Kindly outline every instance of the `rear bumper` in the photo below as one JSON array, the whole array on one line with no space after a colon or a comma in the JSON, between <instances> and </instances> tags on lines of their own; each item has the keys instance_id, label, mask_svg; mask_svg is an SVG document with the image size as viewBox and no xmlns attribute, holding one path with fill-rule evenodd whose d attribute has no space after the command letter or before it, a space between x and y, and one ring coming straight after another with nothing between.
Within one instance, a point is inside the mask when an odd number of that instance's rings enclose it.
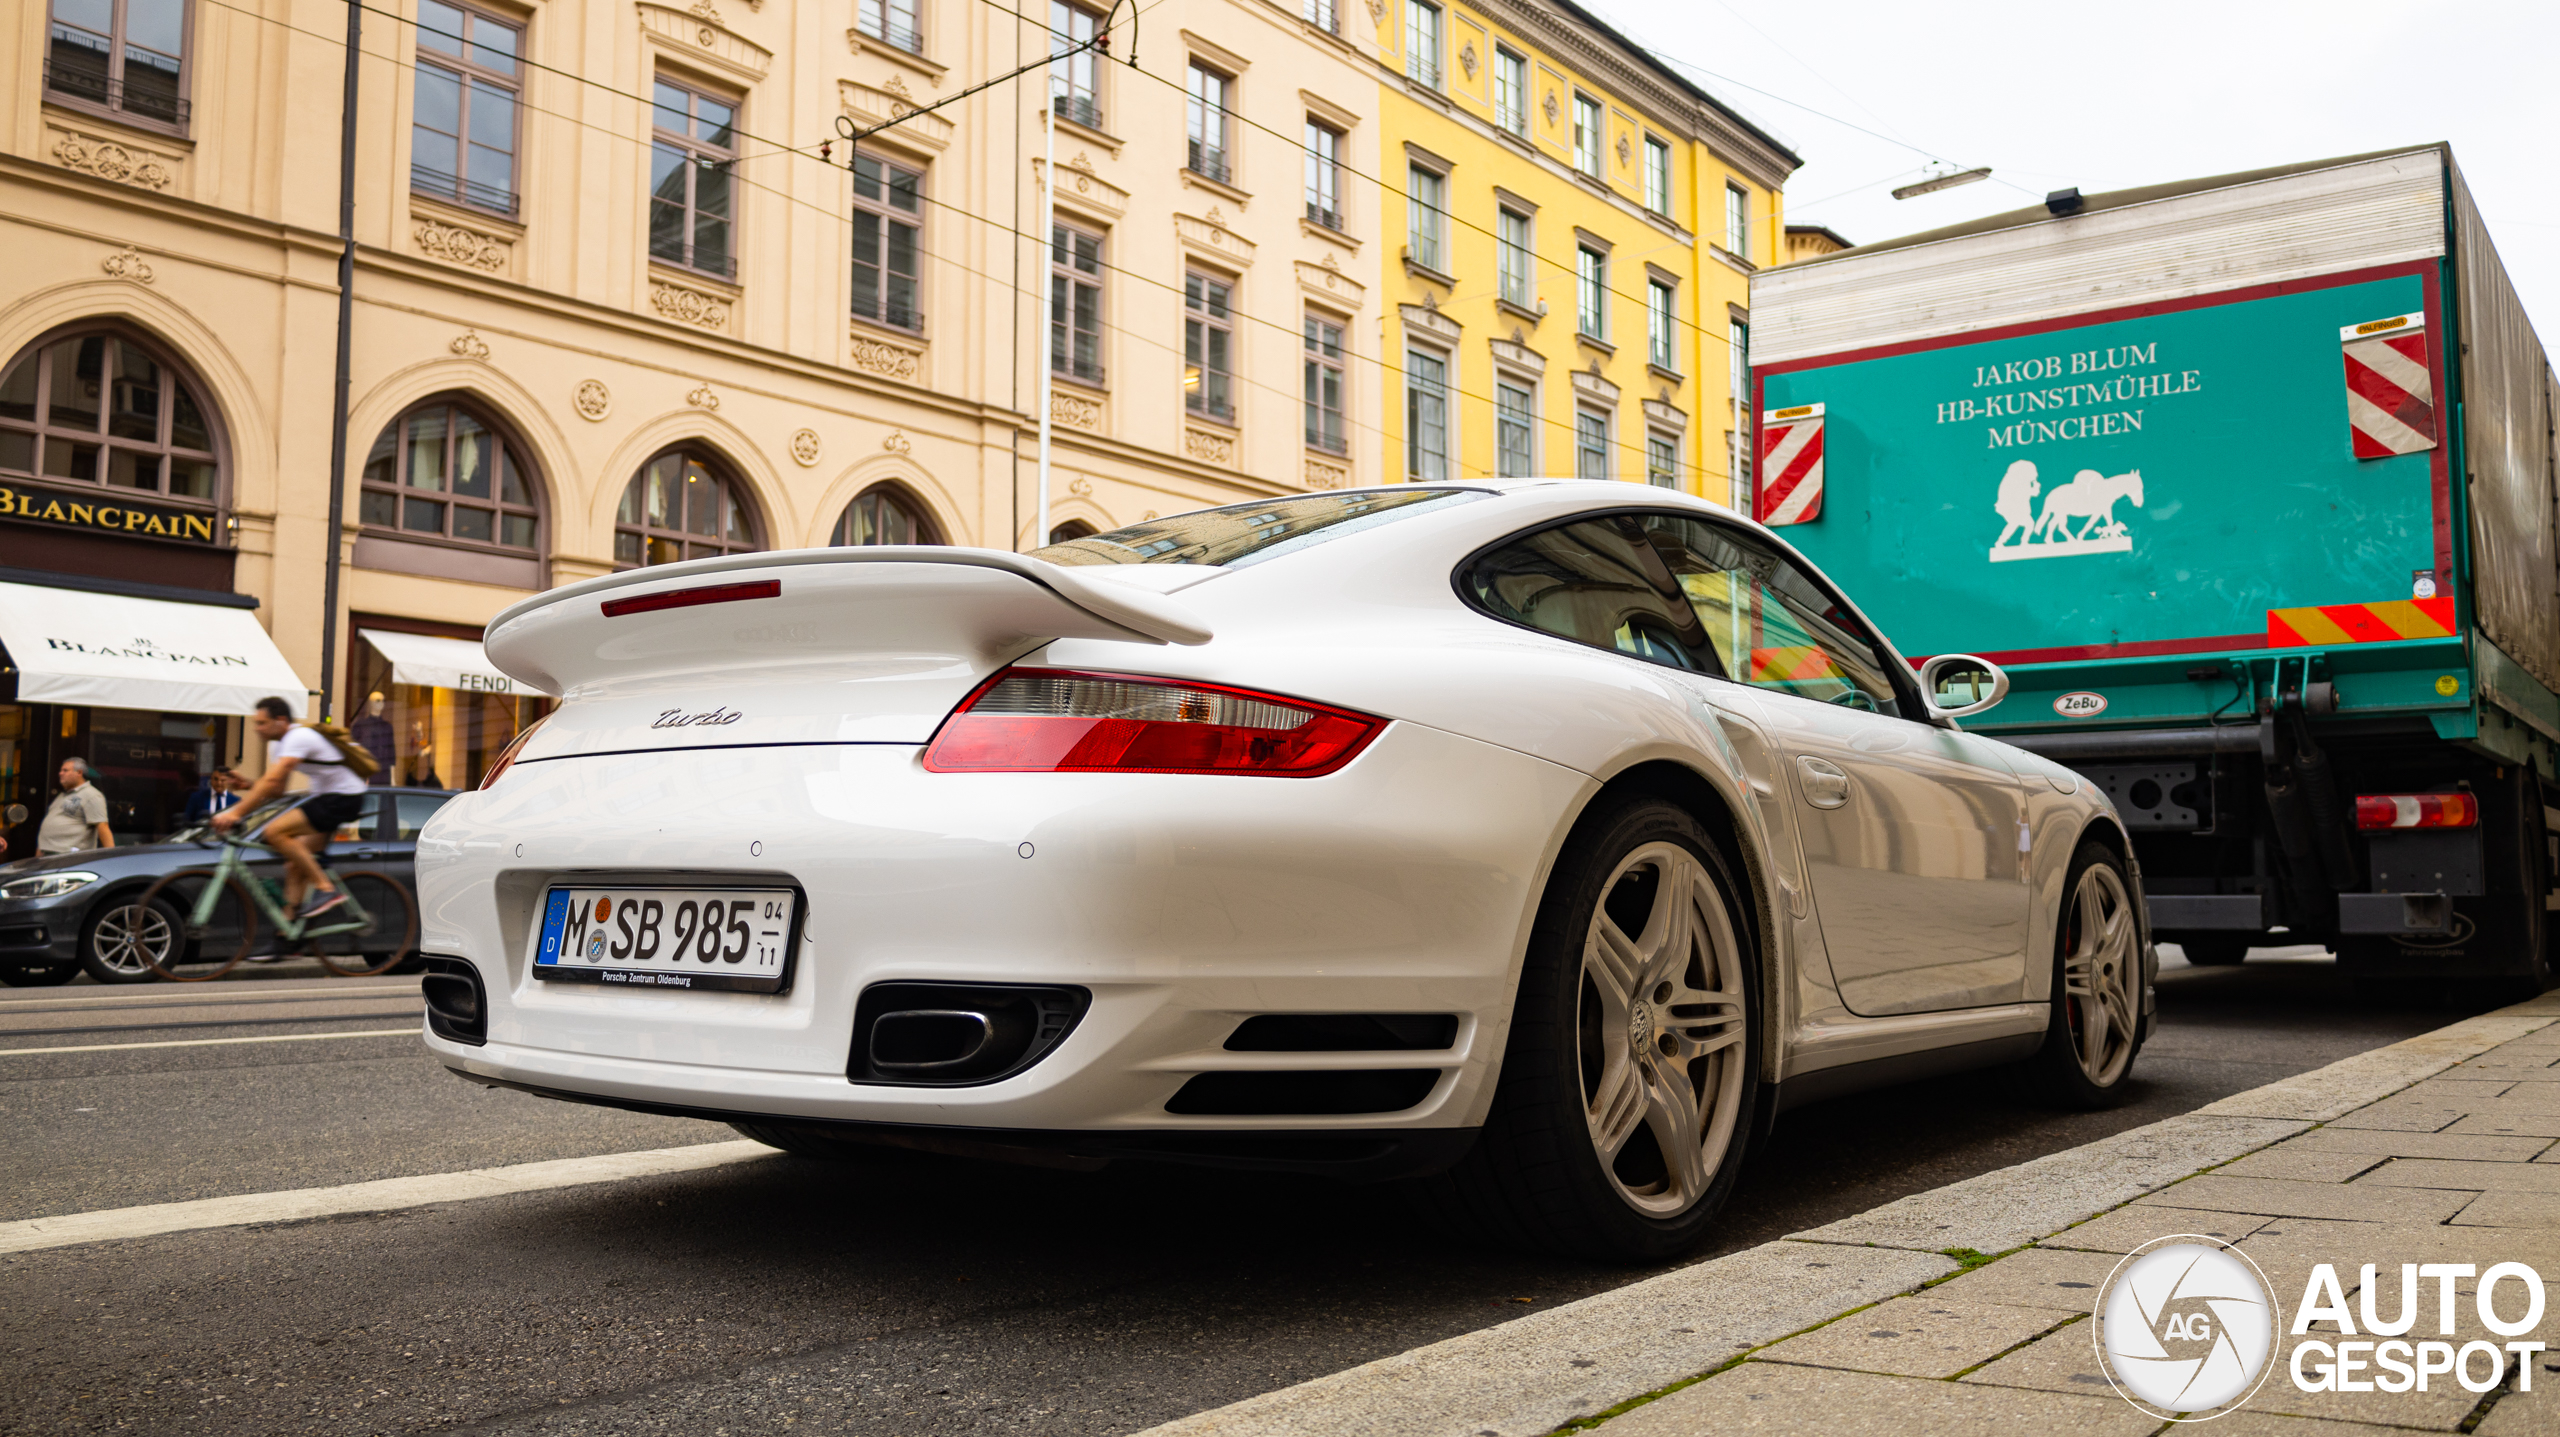
<instances>
[{"instance_id":1,"label":"rear bumper","mask_svg":"<svg viewBox=\"0 0 2560 1437\"><path fill-rule=\"evenodd\" d=\"M1339 774L1308 780L1157 775L959 775L923 773L914 745L850 744L601 756L520 763L496 789L457 798L420 840L421 950L472 961L487 987L487 1044L426 1038L449 1067L473 1079L624 1107L732 1118L1077 1135L1078 1152L1109 1136L1115 1152L1213 1149L1237 1131L1285 1136L1468 1129L1481 1122L1539 883L1587 776L1439 731L1399 722ZM793 883L808 902L790 989L771 995L542 982L529 972L535 915L550 885L612 881ZM1028 1070L976 1087L893 1087L848 1079L854 1009L864 987L891 980L1078 985L1093 998L1077 1027ZM1399 1112L1309 1116L1173 1115L1165 1103L1198 1073L1430 1069L1428 1094ZM1441 1013L1460 1020L1446 1051L1226 1052L1237 1024L1258 1013Z\"/></svg>"}]
</instances>

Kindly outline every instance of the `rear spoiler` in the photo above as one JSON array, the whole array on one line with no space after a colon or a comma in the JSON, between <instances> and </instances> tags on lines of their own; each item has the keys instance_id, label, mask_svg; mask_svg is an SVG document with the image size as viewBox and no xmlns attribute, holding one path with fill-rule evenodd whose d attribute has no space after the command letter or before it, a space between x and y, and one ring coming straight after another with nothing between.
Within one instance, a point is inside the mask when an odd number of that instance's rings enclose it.
<instances>
[{"instance_id":1,"label":"rear spoiler","mask_svg":"<svg viewBox=\"0 0 2560 1437\"><path fill-rule=\"evenodd\" d=\"M584 580L528 598L505 609L487 627L484 643L492 662L510 675L552 694L636 669L696 668L807 660L816 649L838 653L937 653L978 658L1056 638L1090 638L1157 644L1200 645L1214 637L1209 626L1177 600L1127 584L1089 579L1072 568L1005 551L937 546L865 546L731 555L639 569ZM716 655L685 641L715 638L649 626L674 646L645 654L589 636L574 639L565 629L632 622L605 618L605 601L750 579L779 580L782 599L792 599L794 570L808 583L802 598L828 600L821 616L792 603L801 630L787 635L735 632L735 644ZM720 613L724 627L741 616L723 606L669 609L666 620ZM813 617L831 631L823 634L806 631ZM870 629L859 618L876 616L884 626Z\"/></svg>"}]
</instances>

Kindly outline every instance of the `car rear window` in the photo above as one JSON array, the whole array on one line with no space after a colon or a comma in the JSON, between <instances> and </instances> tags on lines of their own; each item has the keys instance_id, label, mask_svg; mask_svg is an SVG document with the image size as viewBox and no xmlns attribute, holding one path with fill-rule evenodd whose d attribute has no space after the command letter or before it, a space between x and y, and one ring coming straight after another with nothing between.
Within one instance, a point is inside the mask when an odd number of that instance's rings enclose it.
<instances>
[{"instance_id":1,"label":"car rear window","mask_svg":"<svg viewBox=\"0 0 2560 1437\"><path fill-rule=\"evenodd\" d=\"M1063 566L1119 565L1141 563L1241 567L1273 559L1430 509L1442 508L1487 497L1481 489L1416 489L1382 493L1374 491L1271 499L1187 513L1044 547L1032 556Z\"/></svg>"}]
</instances>

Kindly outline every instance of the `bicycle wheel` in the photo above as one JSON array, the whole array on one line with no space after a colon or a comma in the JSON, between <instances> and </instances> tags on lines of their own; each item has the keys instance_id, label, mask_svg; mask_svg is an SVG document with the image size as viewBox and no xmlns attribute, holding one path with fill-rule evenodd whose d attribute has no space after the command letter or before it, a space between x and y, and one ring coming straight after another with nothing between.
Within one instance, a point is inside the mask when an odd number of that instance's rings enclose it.
<instances>
[{"instance_id":1,"label":"bicycle wheel","mask_svg":"<svg viewBox=\"0 0 2560 1437\"><path fill-rule=\"evenodd\" d=\"M330 972L343 976L368 976L389 970L405 960L414 947L417 933L415 902L405 885L387 876L371 873L335 875L349 902L311 921L309 927L320 930L306 938L305 952L320 959Z\"/></svg>"},{"instance_id":2,"label":"bicycle wheel","mask_svg":"<svg viewBox=\"0 0 2560 1437\"><path fill-rule=\"evenodd\" d=\"M186 869L165 874L132 907L171 916L162 943L139 945L136 951L149 969L163 979L182 982L205 981L223 976L248 956L257 933L257 908L245 885L236 875L222 876L212 869ZM205 884L219 880L223 888L200 925L195 920Z\"/></svg>"}]
</instances>

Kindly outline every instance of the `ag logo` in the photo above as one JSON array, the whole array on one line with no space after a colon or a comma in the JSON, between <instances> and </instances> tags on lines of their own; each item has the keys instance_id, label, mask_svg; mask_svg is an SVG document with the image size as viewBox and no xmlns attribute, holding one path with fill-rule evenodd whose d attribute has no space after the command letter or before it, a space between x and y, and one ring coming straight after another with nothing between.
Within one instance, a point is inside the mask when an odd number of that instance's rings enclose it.
<instances>
[{"instance_id":1,"label":"ag logo","mask_svg":"<svg viewBox=\"0 0 2560 1437\"><path fill-rule=\"evenodd\" d=\"M2221 1416L2251 1395L2268 1373L2280 1316L2261 1272L2238 1250L2209 1237L2182 1235L2161 1239L2128 1257L2104 1284L2093 1327L2102 1367L2121 1395L2150 1416L2186 1421Z\"/></svg>"}]
</instances>

